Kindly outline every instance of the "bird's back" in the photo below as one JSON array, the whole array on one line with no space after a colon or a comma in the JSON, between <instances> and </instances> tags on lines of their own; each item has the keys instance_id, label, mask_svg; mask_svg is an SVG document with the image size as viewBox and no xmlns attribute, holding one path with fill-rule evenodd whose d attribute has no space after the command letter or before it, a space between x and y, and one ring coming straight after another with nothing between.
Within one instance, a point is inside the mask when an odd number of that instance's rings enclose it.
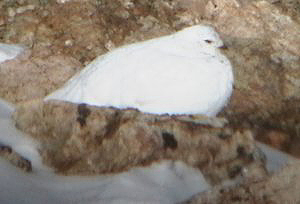
<instances>
[{"instance_id":1,"label":"bird's back","mask_svg":"<svg viewBox=\"0 0 300 204\"><path fill-rule=\"evenodd\" d=\"M146 112L163 114L164 113L176 114L199 113L210 115L216 114L223 106L231 94L233 81L232 76L231 65L227 58L216 49L203 46L199 42L195 43L188 41L178 41L176 35L169 35L161 38L126 46L116 49L111 52L97 58L82 71L71 80L61 89L50 95L47 99L61 99L77 103L87 103L92 105L105 106L114 106L120 108L137 108L142 111Z\"/></svg>"}]
</instances>

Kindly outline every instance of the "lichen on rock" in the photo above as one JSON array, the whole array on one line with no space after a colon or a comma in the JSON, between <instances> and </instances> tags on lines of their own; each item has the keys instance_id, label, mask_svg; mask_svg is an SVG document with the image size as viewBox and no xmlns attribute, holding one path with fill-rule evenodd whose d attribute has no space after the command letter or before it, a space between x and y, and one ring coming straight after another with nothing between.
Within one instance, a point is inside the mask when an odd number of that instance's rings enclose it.
<instances>
[{"instance_id":1,"label":"lichen on rock","mask_svg":"<svg viewBox=\"0 0 300 204\"><path fill-rule=\"evenodd\" d=\"M164 160L180 160L188 165L199 169L211 183L219 183L228 179L258 177L265 175L264 166L264 158L256 146L251 131L235 129L228 127L220 127L220 123L217 118L209 121L206 116L199 116L196 123L181 117L165 115L146 114L134 109L121 110L109 107L98 107L81 104L75 104L59 101L51 100L46 102L40 101L30 102L19 107L14 115L17 127L30 135L40 143L40 153L43 159L44 163L55 169L59 173L68 175L73 174L89 175L105 173L120 172L136 166L143 166ZM250 173L255 170L260 169L254 174Z\"/></svg>"}]
</instances>

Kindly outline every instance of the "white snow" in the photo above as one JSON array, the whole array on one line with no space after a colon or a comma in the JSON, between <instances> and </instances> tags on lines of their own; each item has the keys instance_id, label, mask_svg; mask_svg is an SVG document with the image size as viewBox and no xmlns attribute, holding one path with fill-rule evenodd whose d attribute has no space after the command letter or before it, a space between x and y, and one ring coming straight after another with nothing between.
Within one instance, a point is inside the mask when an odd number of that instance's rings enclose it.
<instances>
[{"instance_id":1,"label":"white snow","mask_svg":"<svg viewBox=\"0 0 300 204\"><path fill-rule=\"evenodd\" d=\"M216 115L224 106L232 93L233 77L231 64L227 58L222 54L218 48L223 46L223 42L212 27L204 25L197 25L185 29L174 34L122 47L114 50L97 58L65 84L65 86L46 97L46 100L54 99L100 106L114 106L120 108L136 108L144 112L162 114L166 113L173 114L196 114Z\"/></svg>"},{"instance_id":2,"label":"white snow","mask_svg":"<svg viewBox=\"0 0 300 204\"><path fill-rule=\"evenodd\" d=\"M262 143L258 142L257 141L257 146L262 150L266 157L266 167L269 172L275 172L279 170L288 164L293 162L294 161L298 160L292 156L278 150Z\"/></svg>"},{"instance_id":3,"label":"white snow","mask_svg":"<svg viewBox=\"0 0 300 204\"><path fill-rule=\"evenodd\" d=\"M5 62L3 61L9 60L14 58L21 53L24 49L25 48L19 45L7 44L0 43L0 63Z\"/></svg>"},{"instance_id":4,"label":"white snow","mask_svg":"<svg viewBox=\"0 0 300 204\"><path fill-rule=\"evenodd\" d=\"M180 202L187 199L197 193L208 189L209 186L198 172L185 166L180 162L173 165L168 162L164 162L160 164L156 164L148 168L137 168L124 173L108 176L80 177L69 177L50 174L32 173L24 173L10 165L7 162L0 159L0 203L4 204L9 203L28 203L32 204L49 203L83 203L87 204L92 203L120 203L124 204L129 203L173 203ZM153 179L157 177L161 179Z\"/></svg>"}]
</instances>

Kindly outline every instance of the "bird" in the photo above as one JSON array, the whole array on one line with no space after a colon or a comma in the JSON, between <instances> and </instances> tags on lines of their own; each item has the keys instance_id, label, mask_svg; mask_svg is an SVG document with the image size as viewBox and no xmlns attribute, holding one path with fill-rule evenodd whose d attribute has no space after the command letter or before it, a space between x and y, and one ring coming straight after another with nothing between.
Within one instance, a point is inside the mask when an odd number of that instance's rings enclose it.
<instances>
[{"instance_id":1,"label":"bird","mask_svg":"<svg viewBox=\"0 0 300 204\"><path fill-rule=\"evenodd\" d=\"M24 48L23 46L19 45L12 44L0 43L0 63L7 61L5 60L10 60L14 58L22 52L23 52Z\"/></svg>"},{"instance_id":2,"label":"bird","mask_svg":"<svg viewBox=\"0 0 300 204\"><path fill-rule=\"evenodd\" d=\"M61 100L76 103L104 107L115 107L121 109L134 108L146 113L157 114L181 115L184 114L201 114L209 116L216 116L228 102L233 90L233 77L232 66L228 58L222 53L221 49L225 47L219 35L213 27L209 25L200 24L185 28L172 34L116 48L109 52L96 58L78 73L76 74L62 87L45 97L45 101L50 100Z\"/></svg>"}]
</instances>

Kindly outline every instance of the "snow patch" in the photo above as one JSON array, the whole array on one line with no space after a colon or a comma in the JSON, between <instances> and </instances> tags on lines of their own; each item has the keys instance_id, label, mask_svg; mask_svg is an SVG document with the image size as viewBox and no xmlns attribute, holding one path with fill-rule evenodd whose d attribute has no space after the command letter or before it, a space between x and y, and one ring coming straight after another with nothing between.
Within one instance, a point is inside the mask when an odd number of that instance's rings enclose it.
<instances>
[{"instance_id":1,"label":"snow patch","mask_svg":"<svg viewBox=\"0 0 300 204\"><path fill-rule=\"evenodd\" d=\"M19 45L7 44L0 43L0 63L4 62L4 61L13 59L14 58L21 53L24 49L25 48Z\"/></svg>"}]
</instances>

